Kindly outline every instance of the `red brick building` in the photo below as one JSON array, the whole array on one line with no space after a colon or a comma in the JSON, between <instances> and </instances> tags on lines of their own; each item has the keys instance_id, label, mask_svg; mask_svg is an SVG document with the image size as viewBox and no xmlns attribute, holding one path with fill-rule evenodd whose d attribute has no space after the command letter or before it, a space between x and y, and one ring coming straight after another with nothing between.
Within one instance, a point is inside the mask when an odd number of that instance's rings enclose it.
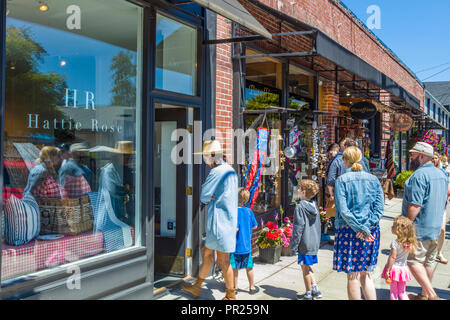
<instances>
[{"instance_id":1,"label":"red brick building","mask_svg":"<svg viewBox=\"0 0 450 320\"><path fill-rule=\"evenodd\" d=\"M216 66L216 127L222 134L228 157L232 157L233 138L229 132L234 128L247 128L251 120L246 120L247 104L256 92L274 95L277 106L288 110L277 114L279 121L274 121L272 129L278 127L283 132L284 148L290 143L285 122L292 116L289 110L298 101L307 102L312 115L309 120L325 128L327 143L336 142L344 136L359 138L369 157L384 159L387 142L394 136L389 127L390 114L401 112L412 116L423 114L424 87L409 68L347 8L340 1L332 0L238 0L272 35L272 39L252 38L253 33L221 16L217 17L217 39L235 39L216 46L217 61ZM290 181L316 175L317 171L311 170L305 159L303 164L299 164L300 170L293 170L290 164L275 180L275 185L265 190L266 186L260 187L260 200L264 202L261 193L278 194L268 200L264 207L253 211L264 220L271 219L281 204L285 209L291 208L295 190ZM369 120L361 121L351 116L348 109L358 101L368 101L377 107L376 116ZM304 127L298 131L307 132L312 128Z\"/></svg>"}]
</instances>

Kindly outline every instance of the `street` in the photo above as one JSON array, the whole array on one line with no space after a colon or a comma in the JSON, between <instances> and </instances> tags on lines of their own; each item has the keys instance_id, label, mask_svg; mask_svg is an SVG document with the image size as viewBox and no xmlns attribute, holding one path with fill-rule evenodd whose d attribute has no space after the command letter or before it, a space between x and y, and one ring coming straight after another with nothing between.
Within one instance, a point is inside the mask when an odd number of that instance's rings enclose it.
<instances>
[{"instance_id":1,"label":"street","mask_svg":"<svg viewBox=\"0 0 450 320\"><path fill-rule=\"evenodd\" d=\"M256 257L254 263L255 285L261 289L255 296L248 293L248 283L245 270L241 270L239 274L237 300L295 300L302 297L305 291L301 270L296 256L282 256L280 261L273 265L259 262ZM318 285L323 295L322 300L347 300L347 281L345 273L338 273L332 270L333 246L324 241L318 254L319 263L313 267ZM389 246L394 237L391 231L392 222L394 217L400 214L402 199L386 200L385 212L380 222L381 240L377 266L373 274L378 300L389 300L389 286L380 276L389 255ZM438 263L435 272L433 280L433 286L440 298L446 300L450 300L450 266ZM224 283L209 276L203 284L203 291L200 300L221 300L224 296ZM177 285L168 289L159 299L164 300L193 300L190 296L186 294ZM446 239L444 245L444 256L450 258L450 221L447 219L446 232ZM414 280L407 284L407 294L416 294L420 292L420 285Z\"/></svg>"}]
</instances>

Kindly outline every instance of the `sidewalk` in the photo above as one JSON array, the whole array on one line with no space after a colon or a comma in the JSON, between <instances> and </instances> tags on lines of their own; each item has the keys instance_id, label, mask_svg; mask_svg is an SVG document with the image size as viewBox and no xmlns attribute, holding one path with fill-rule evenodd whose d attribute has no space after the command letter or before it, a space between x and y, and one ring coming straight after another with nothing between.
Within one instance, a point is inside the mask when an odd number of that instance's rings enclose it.
<instances>
[{"instance_id":1,"label":"sidewalk","mask_svg":"<svg viewBox=\"0 0 450 320\"><path fill-rule=\"evenodd\" d=\"M301 270L296 256L287 257L283 256L279 262L273 265L259 262L255 257L254 265L255 283L261 290L255 295L248 294L248 283L245 270L241 270L239 275L237 300L294 300L303 295L305 291ZM315 274L316 280L323 295L323 300L347 300L347 281L346 274L332 271L333 247L327 243L323 243L318 254L319 264L313 267ZM389 254L389 246L394 237L391 231L392 222L394 217L400 214L402 199L387 200L384 215L380 222L381 240L377 266L373 274L378 300L389 300L389 286L380 276ZM441 299L450 300L450 264L445 265L438 263L434 274L433 285L437 293ZM204 282L202 296L198 299L202 300L223 299L225 283L209 277ZM193 300L190 296L182 291L178 285L169 289L167 294L159 298L163 300ZM446 240L444 246L444 255L450 259L450 221L447 222ZM407 293L420 293L420 285L414 280L407 284Z\"/></svg>"}]
</instances>

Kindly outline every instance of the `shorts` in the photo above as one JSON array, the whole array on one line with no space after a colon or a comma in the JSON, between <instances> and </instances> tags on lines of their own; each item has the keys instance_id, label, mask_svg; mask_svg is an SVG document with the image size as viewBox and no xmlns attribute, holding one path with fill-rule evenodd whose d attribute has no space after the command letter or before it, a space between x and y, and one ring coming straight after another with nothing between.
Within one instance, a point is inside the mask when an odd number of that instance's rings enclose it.
<instances>
[{"instance_id":1,"label":"shorts","mask_svg":"<svg viewBox=\"0 0 450 320\"><path fill-rule=\"evenodd\" d=\"M298 264L304 264L310 266L318 263L318 260L317 255L308 255L298 254Z\"/></svg>"},{"instance_id":2,"label":"shorts","mask_svg":"<svg viewBox=\"0 0 450 320\"><path fill-rule=\"evenodd\" d=\"M247 269L253 268L253 264L252 253L244 254L237 254L231 253L230 256L230 263L232 268L235 269L242 269L246 268Z\"/></svg>"},{"instance_id":3,"label":"shorts","mask_svg":"<svg viewBox=\"0 0 450 320\"><path fill-rule=\"evenodd\" d=\"M413 264L421 264L427 267L432 267L436 264L437 252L437 248L438 244L437 240L426 240L422 241L418 240L418 246L413 254L409 254L408 259L408 263Z\"/></svg>"}]
</instances>

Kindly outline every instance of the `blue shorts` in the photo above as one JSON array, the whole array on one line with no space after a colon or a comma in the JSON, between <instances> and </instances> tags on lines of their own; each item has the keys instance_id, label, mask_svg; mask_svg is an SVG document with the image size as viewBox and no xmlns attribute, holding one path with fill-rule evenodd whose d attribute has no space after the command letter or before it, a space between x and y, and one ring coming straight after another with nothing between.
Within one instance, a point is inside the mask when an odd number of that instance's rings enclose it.
<instances>
[{"instance_id":1,"label":"blue shorts","mask_svg":"<svg viewBox=\"0 0 450 320\"><path fill-rule=\"evenodd\" d=\"M237 254L231 253L230 256L230 263L232 268L235 269L253 268L253 262L252 255L251 253L245 254Z\"/></svg>"},{"instance_id":2,"label":"blue shorts","mask_svg":"<svg viewBox=\"0 0 450 320\"><path fill-rule=\"evenodd\" d=\"M318 260L317 255L308 255L298 254L298 264L303 264L311 266L311 265L319 263L318 262Z\"/></svg>"}]
</instances>

